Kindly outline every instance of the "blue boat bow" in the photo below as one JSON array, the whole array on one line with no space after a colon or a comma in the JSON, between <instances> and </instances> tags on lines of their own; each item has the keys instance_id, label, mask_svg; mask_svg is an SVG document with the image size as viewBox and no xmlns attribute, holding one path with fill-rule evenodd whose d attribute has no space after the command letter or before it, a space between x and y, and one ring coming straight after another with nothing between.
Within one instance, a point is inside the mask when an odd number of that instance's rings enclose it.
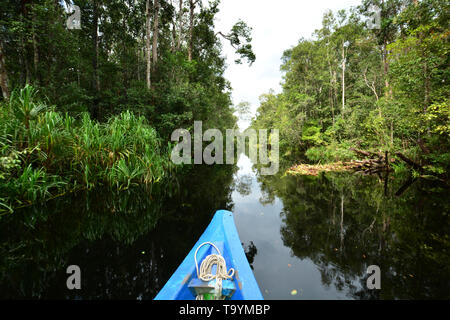
<instances>
[{"instance_id":1,"label":"blue boat bow","mask_svg":"<svg viewBox=\"0 0 450 320\"><path fill-rule=\"evenodd\" d=\"M257 283L246 257L235 225L233 215L230 211L221 210L216 212L210 224L187 256L155 298L155 300L195 300L196 298L188 286L191 280L197 278L196 268L194 259L195 251L202 243L209 242L213 243L220 251L226 262L227 268L235 268L235 273L233 279L236 289L235 293L231 296L231 300L262 300L263 297ZM212 246L202 246L197 253L197 260L201 263L205 257L216 252Z\"/></svg>"}]
</instances>

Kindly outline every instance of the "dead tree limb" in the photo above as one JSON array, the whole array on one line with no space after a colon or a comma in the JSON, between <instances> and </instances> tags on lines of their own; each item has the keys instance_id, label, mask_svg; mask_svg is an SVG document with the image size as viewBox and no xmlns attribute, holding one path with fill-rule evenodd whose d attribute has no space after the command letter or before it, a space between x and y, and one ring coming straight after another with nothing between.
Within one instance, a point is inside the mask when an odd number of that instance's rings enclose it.
<instances>
[{"instance_id":1,"label":"dead tree limb","mask_svg":"<svg viewBox=\"0 0 450 320\"><path fill-rule=\"evenodd\" d=\"M406 163L410 166L417 170L422 171L424 170L422 166L419 164L410 159L404 155L400 152L396 152L395 155L397 156Z\"/></svg>"}]
</instances>

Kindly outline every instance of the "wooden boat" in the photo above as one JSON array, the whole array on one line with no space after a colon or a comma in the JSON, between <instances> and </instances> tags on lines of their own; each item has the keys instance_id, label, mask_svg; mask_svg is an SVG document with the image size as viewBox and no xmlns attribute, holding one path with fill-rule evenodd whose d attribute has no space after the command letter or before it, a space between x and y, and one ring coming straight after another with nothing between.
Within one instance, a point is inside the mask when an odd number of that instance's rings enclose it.
<instances>
[{"instance_id":1,"label":"wooden boat","mask_svg":"<svg viewBox=\"0 0 450 320\"><path fill-rule=\"evenodd\" d=\"M216 212L211 222L200 238L181 264L155 298L155 300L195 300L197 296L195 292L192 288L194 282L199 282L196 266L196 259L200 264L208 255L217 254L215 247L218 249L225 260L227 270L233 267L234 273L232 279L228 280L228 284L224 282L224 291L226 286L233 286L233 291L232 295L227 297L227 300L262 300L263 297L257 283L246 257L236 228L234 222L233 214L229 211L221 210ZM206 243L210 243L214 245L202 245Z\"/></svg>"}]
</instances>

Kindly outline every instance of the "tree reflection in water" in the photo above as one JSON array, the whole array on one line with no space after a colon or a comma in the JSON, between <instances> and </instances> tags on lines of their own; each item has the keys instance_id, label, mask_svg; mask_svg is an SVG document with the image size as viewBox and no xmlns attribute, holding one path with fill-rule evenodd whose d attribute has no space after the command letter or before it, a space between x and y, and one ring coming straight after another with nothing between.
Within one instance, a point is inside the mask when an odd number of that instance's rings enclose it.
<instances>
[{"instance_id":1,"label":"tree reflection in water","mask_svg":"<svg viewBox=\"0 0 450 320\"><path fill-rule=\"evenodd\" d=\"M237 214L237 224L247 257L254 270L262 290L267 289L276 298L286 295L296 285L312 298L319 297L313 292L325 293L314 286L332 287L355 299L408 299L449 298L450 268L449 192L447 188L420 179L410 184L408 179L389 175L389 183L375 177L345 174L329 174L316 177L298 176L282 176L282 169L277 176L259 176L257 189L254 175L236 176L236 166L200 167L193 168L177 180L154 185L152 190L137 188L119 192L100 189L61 198L4 216L0 221L0 298L105 299L152 299L166 282L201 235L217 209L234 210ZM77 292L66 289L66 268L72 264L79 265L82 273L82 290ZM367 267L374 264L381 267L381 290L368 290L366 286ZM284 256L289 251L299 261L312 261L320 273L320 279L314 280L304 269L309 263L295 265L295 261ZM242 196L239 209L232 201L233 188ZM259 200L268 207L264 210L253 203ZM256 210L266 211L263 216ZM411 185L404 188L404 181ZM303 282L297 281L300 275Z\"/></svg>"},{"instance_id":2,"label":"tree reflection in water","mask_svg":"<svg viewBox=\"0 0 450 320\"><path fill-rule=\"evenodd\" d=\"M0 298L103 299L152 299L166 282L209 223L212 216L217 208L232 209L230 197L233 175L236 169L232 166L197 167L175 181L154 185L152 190L140 187L118 192L97 189L88 193L72 195L19 211L0 220ZM73 263L81 268L82 291L69 291L66 287L66 268Z\"/></svg>"},{"instance_id":3,"label":"tree reflection in water","mask_svg":"<svg viewBox=\"0 0 450 320\"><path fill-rule=\"evenodd\" d=\"M281 235L285 246L291 248L293 254L300 259L310 258L318 267L321 273L322 281L325 286L334 286L340 291L348 292L350 297L358 299L371 299L375 298L390 299L449 299L450 270L449 211L449 196L448 189L425 181L417 181L406 190L402 189L402 179L390 176L388 193L385 182L374 177L346 174L328 174L317 177L305 176L258 176L267 199L280 198L283 203ZM379 265L382 273L382 290L368 290L366 286L367 268L371 264ZM402 190L400 197L397 190Z\"/></svg>"},{"instance_id":4,"label":"tree reflection in water","mask_svg":"<svg viewBox=\"0 0 450 320\"><path fill-rule=\"evenodd\" d=\"M255 257L257 253L257 249L253 241L250 241L248 245L246 247L243 242L242 245L244 247L244 251L249 264L250 264L251 269L254 269L253 265Z\"/></svg>"},{"instance_id":5,"label":"tree reflection in water","mask_svg":"<svg viewBox=\"0 0 450 320\"><path fill-rule=\"evenodd\" d=\"M238 175L235 180L235 189L240 195L244 196L248 196L251 192L251 188L253 180L253 178L251 174L241 174L243 175Z\"/></svg>"}]
</instances>

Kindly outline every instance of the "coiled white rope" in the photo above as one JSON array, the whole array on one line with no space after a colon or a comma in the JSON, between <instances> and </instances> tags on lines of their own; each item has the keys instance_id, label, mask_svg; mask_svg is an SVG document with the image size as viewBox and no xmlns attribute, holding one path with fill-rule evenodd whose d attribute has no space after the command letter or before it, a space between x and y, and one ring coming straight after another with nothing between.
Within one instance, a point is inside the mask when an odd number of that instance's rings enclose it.
<instances>
[{"instance_id":1,"label":"coiled white rope","mask_svg":"<svg viewBox=\"0 0 450 320\"><path fill-rule=\"evenodd\" d=\"M209 242L204 242L196 249L194 257L196 268L198 278L204 281L210 281L216 278L215 295L215 299L222 299L222 280L232 279L235 271L232 267L227 271L226 263L220 251L213 243ZM208 244L214 247L218 254L212 254L207 256L202 262L199 271L197 260L197 252L202 246ZM215 274L212 274L212 269L215 264L217 266ZM198 300L203 300L203 296L199 295L195 298Z\"/></svg>"}]
</instances>

